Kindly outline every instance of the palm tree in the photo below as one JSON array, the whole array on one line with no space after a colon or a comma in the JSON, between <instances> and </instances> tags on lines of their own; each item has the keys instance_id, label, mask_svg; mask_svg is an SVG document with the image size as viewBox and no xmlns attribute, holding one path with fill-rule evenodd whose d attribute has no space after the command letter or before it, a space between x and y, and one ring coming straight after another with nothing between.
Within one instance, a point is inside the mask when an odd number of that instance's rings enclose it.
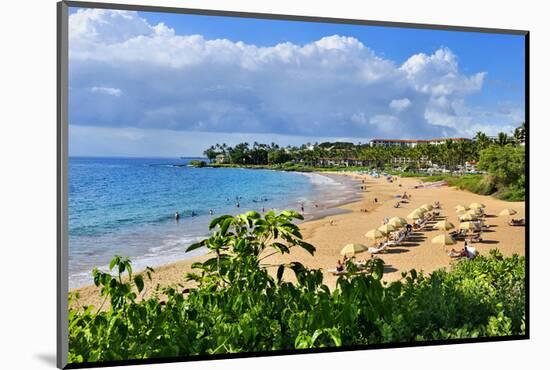
<instances>
[{"instance_id":1,"label":"palm tree","mask_svg":"<svg viewBox=\"0 0 550 370\"><path fill-rule=\"evenodd\" d=\"M490 140L488 136L484 133L480 131L478 131L474 139L476 143L478 152L479 151L482 150L486 148L490 145Z\"/></svg>"},{"instance_id":2,"label":"palm tree","mask_svg":"<svg viewBox=\"0 0 550 370\"><path fill-rule=\"evenodd\" d=\"M500 132L497 137L497 144L500 146L504 146L510 143L510 139L508 135L506 133Z\"/></svg>"},{"instance_id":3,"label":"palm tree","mask_svg":"<svg viewBox=\"0 0 550 370\"><path fill-rule=\"evenodd\" d=\"M523 144L525 143L526 133L525 122L523 122L520 127L519 127L514 130L513 137L516 144Z\"/></svg>"}]
</instances>

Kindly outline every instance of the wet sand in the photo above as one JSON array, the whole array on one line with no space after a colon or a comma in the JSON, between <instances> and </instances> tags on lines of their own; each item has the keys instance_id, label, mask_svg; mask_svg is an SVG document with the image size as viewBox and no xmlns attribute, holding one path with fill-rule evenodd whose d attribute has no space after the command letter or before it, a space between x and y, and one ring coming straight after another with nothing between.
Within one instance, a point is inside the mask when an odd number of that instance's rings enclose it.
<instances>
[{"instance_id":1,"label":"wet sand","mask_svg":"<svg viewBox=\"0 0 550 370\"><path fill-rule=\"evenodd\" d=\"M363 235L369 230L381 226L385 217L399 216L404 218L414 209L423 204L439 201L442 207L440 216L446 216L457 228L459 223L455 208L457 204L469 205L474 202L485 204L486 224L490 225L490 230L482 235L483 241L473 245L483 255L487 255L491 249L497 248L506 256L525 253L525 228L508 226L508 216L497 216L503 208L514 208L517 212L514 218L525 218L525 202L506 202L489 196L483 196L445 186L424 188L413 188L420 183L418 178L400 178L392 183L383 178L376 179L368 175L359 175L351 173L338 173L342 176L350 176L365 182L366 190L360 190L360 200L338 207L346 212L305 222L299 225L305 240L314 245L318 249L313 257L303 250L292 249L292 253L283 256L275 254L264 259L265 264L272 265L298 261L311 268L319 268L323 270L326 283L331 290L335 287L337 278L326 270L335 268L337 260L341 258L339 253L343 246L349 243L360 243L368 245L372 243ZM459 242L452 247L431 244L431 238L444 233L429 227L423 231L416 233L414 237L400 245L391 247L387 253L376 255L385 261L385 271L384 280L391 281L401 279L401 272L414 269L428 273L440 268L449 268L451 261L446 252L451 248L460 249L463 243ZM186 287L190 286L183 278L184 274L191 271L192 262L205 260L209 256L202 256L156 267L152 283L146 283L145 297L149 295L157 284L164 286L180 284ZM88 286L74 290L80 293L79 306L92 304L97 307L102 303L95 286ZM393 208L398 200L395 196L405 191L412 196L408 204L401 204L400 208ZM293 273L287 269L283 278L293 280ZM371 257L367 252L356 256L359 260ZM379 199L376 204L374 198ZM360 211L367 208L367 212ZM274 271L276 267L269 267Z\"/></svg>"}]
</instances>

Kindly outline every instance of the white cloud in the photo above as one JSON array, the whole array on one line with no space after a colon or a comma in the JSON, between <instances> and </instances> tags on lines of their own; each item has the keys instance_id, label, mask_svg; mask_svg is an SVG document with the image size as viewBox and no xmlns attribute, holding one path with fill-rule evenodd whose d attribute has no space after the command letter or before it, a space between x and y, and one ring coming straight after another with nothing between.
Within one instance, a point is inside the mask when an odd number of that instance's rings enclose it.
<instances>
[{"instance_id":1,"label":"white cloud","mask_svg":"<svg viewBox=\"0 0 550 370\"><path fill-rule=\"evenodd\" d=\"M374 137L398 129L393 136L404 137L417 137L466 134L479 125L499 125L503 115L478 117L481 108L469 108L465 102L470 95L482 91L485 71L468 75L461 71L458 58L450 49L442 48L429 55L421 53L412 56L401 65L379 56L356 38L334 35L303 45L286 42L271 46L259 46L223 39L209 40L200 35L177 35L173 29L162 23L151 25L137 13L127 11L82 10L70 16L70 124L112 127L130 127L187 131L267 133L308 136L353 137ZM523 117L509 115L510 120Z\"/></svg>"},{"instance_id":2,"label":"white cloud","mask_svg":"<svg viewBox=\"0 0 550 370\"><path fill-rule=\"evenodd\" d=\"M389 107L398 113L402 111L411 106L411 102L408 98L404 98L402 99L395 99L390 102Z\"/></svg>"},{"instance_id":3,"label":"white cloud","mask_svg":"<svg viewBox=\"0 0 550 370\"><path fill-rule=\"evenodd\" d=\"M122 91L120 89L111 87L105 87L93 86L90 90L93 92L106 94L118 97L122 95Z\"/></svg>"}]
</instances>

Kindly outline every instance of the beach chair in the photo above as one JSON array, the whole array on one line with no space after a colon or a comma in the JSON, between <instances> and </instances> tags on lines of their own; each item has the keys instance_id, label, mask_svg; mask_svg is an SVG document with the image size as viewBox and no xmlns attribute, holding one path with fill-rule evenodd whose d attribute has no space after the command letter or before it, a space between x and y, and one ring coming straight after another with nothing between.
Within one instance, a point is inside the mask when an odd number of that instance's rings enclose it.
<instances>
[{"instance_id":1,"label":"beach chair","mask_svg":"<svg viewBox=\"0 0 550 370\"><path fill-rule=\"evenodd\" d=\"M477 243L482 241L481 234L482 233L476 233L474 234L468 235L465 239L470 242L473 243Z\"/></svg>"},{"instance_id":2,"label":"beach chair","mask_svg":"<svg viewBox=\"0 0 550 370\"><path fill-rule=\"evenodd\" d=\"M448 235L450 236L455 240L463 240L466 236L467 233L466 230L461 230L459 231L453 231Z\"/></svg>"},{"instance_id":3,"label":"beach chair","mask_svg":"<svg viewBox=\"0 0 550 370\"><path fill-rule=\"evenodd\" d=\"M508 224L511 226L525 226L525 218L521 218L523 219L511 219Z\"/></svg>"},{"instance_id":4,"label":"beach chair","mask_svg":"<svg viewBox=\"0 0 550 370\"><path fill-rule=\"evenodd\" d=\"M388 246L388 243L384 243L382 246L378 247L372 247L368 248L367 252L371 254L377 254L385 252Z\"/></svg>"}]
</instances>

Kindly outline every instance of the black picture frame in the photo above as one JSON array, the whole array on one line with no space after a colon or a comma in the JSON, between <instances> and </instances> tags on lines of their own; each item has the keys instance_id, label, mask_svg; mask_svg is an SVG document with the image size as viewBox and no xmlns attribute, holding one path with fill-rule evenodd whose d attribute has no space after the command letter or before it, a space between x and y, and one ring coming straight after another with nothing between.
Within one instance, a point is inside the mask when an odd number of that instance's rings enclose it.
<instances>
[{"instance_id":1,"label":"black picture frame","mask_svg":"<svg viewBox=\"0 0 550 370\"><path fill-rule=\"evenodd\" d=\"M57 367L63 369L89 368L98 367L166 363L289 355L397 348L506 341L515 340L525 340L530 338L530 311L529 307L530 295L529 279L530 253L530 174L529 166L530 154L530 73L529 62L530 52L529 31L522 30L413 23L352 19L280 14L260 13L154 6L78 1L62 1L57 3L57 191ZM67 325L68 303L68 196L67 188L68 162L68 7L123 10L245 18L255 18L293 21L392 27L463 32L474 32L496 34L518 35L525 37L525 85L526 165L525 247L526 271L525 334L498 337L443 340L434 340L410 343L397 343L334 347L315 349L302 349L214 355L201 355L185 357L172 357L148 359L135 359L116 361L88 362L67 365L68 341L68 329Z\"/></svg>"}]
</instances>

